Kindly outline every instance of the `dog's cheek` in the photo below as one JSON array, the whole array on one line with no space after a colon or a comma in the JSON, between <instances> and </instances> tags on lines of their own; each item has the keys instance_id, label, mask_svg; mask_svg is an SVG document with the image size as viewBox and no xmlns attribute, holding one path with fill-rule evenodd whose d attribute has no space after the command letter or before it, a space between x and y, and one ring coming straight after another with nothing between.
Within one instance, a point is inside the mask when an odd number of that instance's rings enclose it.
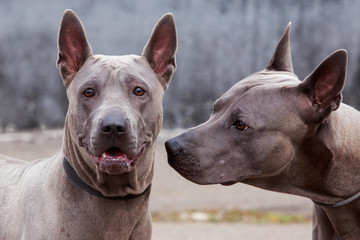
<instances>
[{"instance_id":1,"label":"dog's cheek","mask_svg":"<svg viewBox=\"0 0 360 240\"><path fill-rule=\"evenodd\" d=\"M81 118L79 118L83 115L80 113L76 111L78 110L71 109L69 108L67 115L67 123L73 137L75 137L79 134L81 129L82 129L82 125L81 127L82 122L83 122Z\"/></svg>"},{"instance_id":2,"label":"dog's cheek","mask_svg":"<svg viewBox=\"0 0 360 240\"><path fill-rule=\"evenodd\" d=\"M94 118L90 117L95 114L93 113L88 113L82 103L77 102L75 103L70 103L69 108L67 115L67 121L68 127L71 131L72 138L74 142L78 142L80 146L84 147L85 145L88 146L91 142L91 132L93 129L93 122Z\"/></svg>"},{"instance_id":3,"label":"dog's cheek","mask_svg":"<svg viewBox=\"0 0 360 240\"><path fill-rule=\"evenodd\" d=\"M68 96L74 96L72 97L68 97L69 103L69 105L67 115L69 121L72 121L69 125L73 130L77 134L81 134L83 131L84 127L84 123L87 122L88 118L90 114L90 107L85 105L87 104L81 101L81 96L78 96L77 91L75 91L70 87L68 90Z\"/></svg>"},{"instance_id":4,"label":"dog's cheek","mask_svg":"<svg viewBox=\"0 0 360 240\"><path fill-rule=\"evenodd\" d=\"M161 102L160 103L156 103L148 102L146 106L145 107L143 112L139 114L139 118L141 118L140 126L144 129L143 133L147 135L151 135L154 141L158 135L161 129L161 128L163 121L163 114Z\"/></svg>"},{"instance_id":5,"label":"dog's cheek","mask_svg":"<svg viewBox=\"0 0 360 240\"><path fill-rule=\"evenodd\" d=\"M260 146L254 157L251 163L251 168L253 172L256 177L267 176L273 176L279 173L285 169L288 165L293 157L295 151L293 145L289 139L281 134L278 134L278 136L272 136L259 138L256 145Z\"/></svg>"}]
</instances>

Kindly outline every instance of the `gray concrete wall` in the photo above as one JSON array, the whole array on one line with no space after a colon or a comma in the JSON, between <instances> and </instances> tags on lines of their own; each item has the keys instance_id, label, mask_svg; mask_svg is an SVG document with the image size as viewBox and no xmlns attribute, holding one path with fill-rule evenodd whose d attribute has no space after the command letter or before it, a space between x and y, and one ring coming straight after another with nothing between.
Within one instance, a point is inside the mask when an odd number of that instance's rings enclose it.
<instances>
[{"instance_id":1,"label":"gray concrete wall","mask_svg":"<svg viewBox=\"0 0 360 240\"><path fill-rule=\"evenodd\" d=\"M95 53L118 55L131 53L140 54L157 20L166 12L173 12L177 22L179 41L177 60L178 68L164 99L164 127L188 127L207 119L211 111L212 102L229 88L233 84L249 74L264 68L270 59L281 34L289 21L293 22L291 38L293 61L295 72L301 80L314 69L317 64L336 49L344 48L349 51L348 79L345 91L345 101L356 107L360 106L360 99L357 93L360 86L360 1L354 0L341 1L335 0L183 0L126 0L116 1L106 0L80 1L0 0L0 130L62 126L67 106L66 95L55 64L57 56L57 32L62 13L67 8L74 9L85 25L89 40Z\"/></svg>"}]
</instances>

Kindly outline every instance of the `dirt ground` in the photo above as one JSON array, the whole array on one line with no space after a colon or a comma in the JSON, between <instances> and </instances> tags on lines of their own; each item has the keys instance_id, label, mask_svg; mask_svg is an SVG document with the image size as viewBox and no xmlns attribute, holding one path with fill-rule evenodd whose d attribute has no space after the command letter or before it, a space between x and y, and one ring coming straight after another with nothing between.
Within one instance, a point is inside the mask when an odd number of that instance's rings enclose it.
<instances>
[{"instance_id":1,"label":"dirt ground","mask_svg":"<svg viewBox=\"0 0 360 240\"><path fill-rule=\"evenodd\" d=\"M258 212L267 212L303 216L310 218L312 210L312 204L310 200L300 197L272 192L241 184L225 187L220 185L200 186L192 183L183 178L172 169L167 163L166 154L163 143L167 139L177 134L180 130L167 131L163 129L158 139L156 156L155 169L150 206L150 210L155 213L166 213L179 212L191 209L196 210L223 210L236 209L240 211L254 210ZM250 223L241 221L233 223L222 222L218 223L207 221L201 218L189 221L153 221L153 240L202 240L230 240L241 239L258 240L262 239L273 240L292 239L296 240L311 239L311 223L307 222L282 224L278 223ZM62 134L61 130L40 131L0 134L0 154L9 155L13 157L29 160L48 157L60 150L61 146Z\"/></svg>"}]
</instances>

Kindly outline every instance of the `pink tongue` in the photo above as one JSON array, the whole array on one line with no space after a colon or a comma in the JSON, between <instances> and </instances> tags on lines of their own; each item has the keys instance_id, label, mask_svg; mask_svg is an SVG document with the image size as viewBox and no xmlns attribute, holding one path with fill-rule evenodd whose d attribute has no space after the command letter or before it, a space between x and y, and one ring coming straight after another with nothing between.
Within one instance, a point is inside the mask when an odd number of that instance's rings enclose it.
<instances>
[{"instance_id":1,"label":"pink tongue","mask_svg":"<svg viewBox=\"0 0 360 240\"><path fill-rule=\"evenodd\" d=\"M110 149L106 152L105 153L105 154L114 158L116 158L123 157L124 155L124 153L119 150L121 149L116 148L112 148Z\"/></svg>"}]
</instances>

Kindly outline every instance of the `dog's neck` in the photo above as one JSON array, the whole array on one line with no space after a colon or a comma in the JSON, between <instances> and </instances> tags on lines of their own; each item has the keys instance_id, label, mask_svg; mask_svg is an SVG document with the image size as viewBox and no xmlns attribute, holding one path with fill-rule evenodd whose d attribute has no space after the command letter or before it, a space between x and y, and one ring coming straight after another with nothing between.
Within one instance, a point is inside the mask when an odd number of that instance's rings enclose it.
<instances>
[{"instance_id":1,"label":"dog's neck","mask_svg":"<svg viewBox=\"0 0 360 240\"><path fill-rule=\"evenodd\" d=\"M304 180L303 185L305 191L309 192L308 197L314 201L331 204L345 200L357 194L360 190L360 133L360 127L357 126L360 119L360 113L346 105L344 105L334 112L321 126L319 126L315 135L309 144L314 144L311 149L315 149L314 152L308 152L309 147L301 149L302 155L298 161L306 162L305 171L298 172L298 177L304 176L304 173L308 175Z\"/></svg>"},{"instance_id":2,"label":"dog's neck","mask_svg":"<svg viewBox=\"0 0 360 240\"><path fill-rule=\"evenodd\" d=\"M324 189L324 199L318 202L327 204L318 204L326 214L338 236L347 236L347 239L358 239L360 226L359 222L360 200L358 196L360 192L360 127L357 126L360 119L360 113L344 104L339 110L334 112L327 123L324 129L323 134L320 138L329 149L333 156L328 162L321 163L319 173L324 182L316 187ZM311 199L316 201L316 192L313 194L308 194Z\"/></svg>"},{"instance_id":3,"label":"dog's neck","mask_svg":"<svg viewBox=\"0 0 360 240\"><path fill-rule=\"evenodd\" d=\"M315 135L298 144L294 157L287 168L277 175L269 177L249 179L245 183L265 189L307 197L314 201L329 204L333 204L349 198L360 192L360 128L358 125L360 118L360 113L348 106L344 105L336 111L320 126L316 130Z\"/></svg>"},{"instance_id":4,"label":"dog's neck","mask_svg":"<svg viewBox=\"0 0 360 240\"><path fill-rule=\"evenodd\" d=\"M358 239L360 228L359 218L360 216L359 212L360 206L360 201L355 201L348 204L344 205L340 207L322 207L322 209L326 214L333 228L337 235L346 239Z\"/></svg>"},{"instance_id":5,"label":"dog's neck","mask_svg":"<svg viewBox=\"0 0 360 240\"><path fill-rule=\"evenodd\" d=\"M321 125L316 130L316 134L300 143L292 161L284 171L277 175L269 177L249 179L243 183L274 191L287 193L306 197L316 202L332 205L348 199L360 192L360 128L358 123L360 120L360 113L348 106L344 105L336 111ZM360 198L357 198L353 201L338 207L331 207L321 206L335 230L339 234L352 232L357 231L360 227L358 222L360 207Z\"/></svg>"},{"instance_id":6,"label":"dog's neck","mask_svg":"<svg viewBox=\"0 0 360 240\"><path fill-rule=\"evenodd\" d=\"M151 188L151 183L142 193L135 195L129 194L125 196L119 196L109 197L105 196L100 192L94 189L85 183L76 173L66 158L64 158L63 161L63 167L68 178L76 185L86 192L90 193L92 195L102 198L116 200L125 200L137 198L149 192Z\"/></svg>"},{"instance_id":7,"label":"dog's neck","mask_svg":"<svg viewBox=\"0 0 360 240\"><path fill-rule=\"evenodd\" d=\"M151 183L153 176L155 149L154 144L148 147L137 164L139 165L132 172L116 175L112 175L102 172L98 169L86 150L86 149L80 146L77 140L77 136L72 133L66 121L64 131L63 145L62 147L64 155L78 176L87 184L92 188L100 192L105 196L110 197L117 197L129 195L138 195L145 191ZM147 159L151 158L151 162ZM147 164L150 166L145 166Z\"/></svg>"}]
</instances>

